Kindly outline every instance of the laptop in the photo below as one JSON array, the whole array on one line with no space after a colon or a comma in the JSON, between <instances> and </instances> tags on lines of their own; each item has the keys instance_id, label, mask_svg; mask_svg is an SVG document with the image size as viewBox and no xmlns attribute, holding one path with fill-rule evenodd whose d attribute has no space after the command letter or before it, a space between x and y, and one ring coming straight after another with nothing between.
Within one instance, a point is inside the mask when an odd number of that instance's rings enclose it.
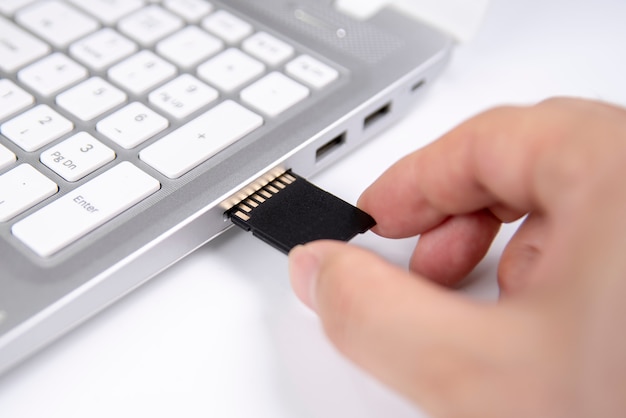
<instances>
[{"instance_id":1,"label":"laptop","mask_svg":"<svg viewBox=\"0 0 626 418\"><path fill-rule=\"evenodd\" d=\"M0 374L232 226L225 212L257 187L289 171L308 178L351 151L400 118L445 65L453 44L451 38L392 7L385 7L365 19L356 19L322 0L153 0L0 0Z\"/></svg>"}]
</instances>

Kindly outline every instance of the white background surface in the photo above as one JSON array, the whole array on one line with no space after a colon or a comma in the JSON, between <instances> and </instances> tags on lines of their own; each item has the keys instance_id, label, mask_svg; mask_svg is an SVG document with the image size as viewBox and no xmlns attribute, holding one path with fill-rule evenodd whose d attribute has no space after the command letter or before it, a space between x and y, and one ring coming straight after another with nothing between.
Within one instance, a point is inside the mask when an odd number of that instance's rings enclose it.
<instances>
[{"instance_id":1,"label":"white background surface","mask_svg":"<svg viewBox=\"0 0 626 418\"><path fill-rule=\"evenodd\" d=\"M421 417L420 411L385 388L343 359L326 340L315 317L293 297L287 279L287 257L241 231L232 229L0 379L0 417L257 417ZM312 180L317 184L353 203L364 188L395 160L430 141L468 117L496 104L529 104L553 95L571 95L602 99L626 105L626 3L622 0L518 0L492 0L481 30L472 41L458 48L449 66L405 120ZM514 226L505 227L491 251L460 291L467 292L469 297L496 299L495 272L497 257ZM368 233L354 242L376 250L397 264L406 265L414 240L389 241Z\"/></svg>"}]
</instances>

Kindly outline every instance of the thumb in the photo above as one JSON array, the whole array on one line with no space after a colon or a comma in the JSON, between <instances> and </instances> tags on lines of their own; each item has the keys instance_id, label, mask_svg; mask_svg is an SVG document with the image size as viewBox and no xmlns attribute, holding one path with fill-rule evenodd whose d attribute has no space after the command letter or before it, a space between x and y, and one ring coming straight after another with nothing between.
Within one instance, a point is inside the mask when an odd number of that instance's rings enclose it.
<instances>
[{"instance_id":1,"label":"thumb","mask_svg":"<svg viewBox=\"0 0 626 418\"><path fill-rule=\"evenodd\" d=\"M485 312L499 307L477 304L451 291L390 264L366 250L334 241L318 241L292 249L290 256L290 271L293 289L299 298L319 315L329 338L346 356L384 382L420 404L431 412L448 413L451 399L457 399L456 407L460 407L468 394L480 391L480 380L491 381L496 370L486 370L497 365L501 353L511 353L511 341L507 336L510 325L504 326L505 316Z\"/></svg>"}]
</instances>

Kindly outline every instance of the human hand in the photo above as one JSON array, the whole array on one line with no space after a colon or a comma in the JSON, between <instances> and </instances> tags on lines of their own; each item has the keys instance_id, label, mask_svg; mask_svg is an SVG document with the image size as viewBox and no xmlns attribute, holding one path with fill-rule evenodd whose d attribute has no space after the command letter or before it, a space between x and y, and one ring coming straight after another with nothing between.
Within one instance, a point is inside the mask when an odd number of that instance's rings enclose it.
<instances>
[{"instance_id":1,"label":"human hand","mask_svg":"<svg viewBox=\"0 0 626 418\"><path fill-rule=\"evenodd\" d=\"M383 174L361 197L358 205L377 219L376 234L394 238L421 235L410 262L410 272L391 265L370 252L343 243L320 241L295 248L290 254L291 283L298 297L318 314L330 339L346 356L434 416L493 417L579 417L623 416L626 412L626 207L626 110L597 102L569 99L552 99L528 108L508 107L490 110L467 121L437 141L405 157ZM502 222L512 222L528 215L502 253L497 273L501 296L497 303L475 302L451 290L485 255Z\"/></svg>"}]
</instances>

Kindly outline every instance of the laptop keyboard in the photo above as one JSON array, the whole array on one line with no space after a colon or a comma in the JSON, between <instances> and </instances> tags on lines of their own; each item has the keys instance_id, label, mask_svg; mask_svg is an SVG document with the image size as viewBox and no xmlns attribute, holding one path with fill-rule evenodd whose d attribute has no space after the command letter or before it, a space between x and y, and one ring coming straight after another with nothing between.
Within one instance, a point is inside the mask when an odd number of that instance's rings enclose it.
<instances>
[{"instance_id":1,"label":"laptop keyboard","mask_svg":"<svg viewBox=\"0 0 626 418\"><path fill-rule=\"evenodd\" d=\"M306 100L338 79L339 71L277 36L230 12L202 0L168 0L146 3L140 0L80 0L64 1L3 0L0 4L0 222L10 229L12 235L41 257L51 256L163 188L162 183L185 175L225 148L262 127L268 119L280 118L285 111Z\"/></svg>"}]
</instances>

